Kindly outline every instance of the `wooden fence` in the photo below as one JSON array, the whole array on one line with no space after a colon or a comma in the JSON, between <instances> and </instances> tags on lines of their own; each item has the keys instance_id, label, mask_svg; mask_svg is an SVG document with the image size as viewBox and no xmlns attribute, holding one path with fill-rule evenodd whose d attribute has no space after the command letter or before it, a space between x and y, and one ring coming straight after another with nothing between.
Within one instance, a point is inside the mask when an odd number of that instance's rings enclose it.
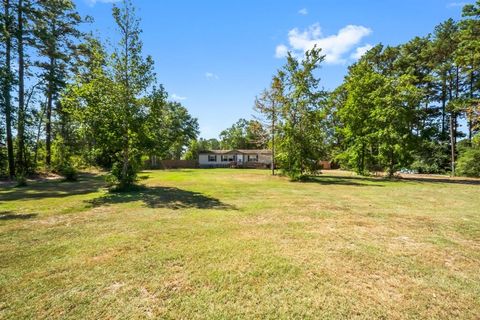
<instances>
[{"instance_id":1,"label":"wooden fence","mask_svg":"<svg viewBox=\"0 0 480 320\"><path fill-rule=\"evenodd\" d=\"M144 168L147 169L171 169L192 168L196 168L199 166L198 165L197 161L193 160L162 160L158 161L158 160L154 161L148 160L144 162Z\"/></svg>"}]
</instances>

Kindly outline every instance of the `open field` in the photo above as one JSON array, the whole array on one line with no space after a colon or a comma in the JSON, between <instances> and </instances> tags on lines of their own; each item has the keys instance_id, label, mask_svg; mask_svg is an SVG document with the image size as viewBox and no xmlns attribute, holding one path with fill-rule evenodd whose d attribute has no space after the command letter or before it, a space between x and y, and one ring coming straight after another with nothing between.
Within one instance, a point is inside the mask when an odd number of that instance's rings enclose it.
<instances>
[{"instance_id":1,"label":"open field","mask_svg":"<svg viewBox=\"0 0 480 320\"><path fill-rule=\"evenodd\" d=\"M217 319L250 318L284 319L289 318L428 319L478 319L480 312L480 182L473 180L427 180L389 181L381 179L352 177L344 173L328 172L308 183L294 183L280 177L270 177L268 171L252 170L213 169L205 170L150 171L142 173L143 189L130 193L108 194L100 176L84 175L78 183L51 181L33 183L24 188L0 187L0 319L44 318L55 319L212 318Z\"/></svg>"}]
</instances>

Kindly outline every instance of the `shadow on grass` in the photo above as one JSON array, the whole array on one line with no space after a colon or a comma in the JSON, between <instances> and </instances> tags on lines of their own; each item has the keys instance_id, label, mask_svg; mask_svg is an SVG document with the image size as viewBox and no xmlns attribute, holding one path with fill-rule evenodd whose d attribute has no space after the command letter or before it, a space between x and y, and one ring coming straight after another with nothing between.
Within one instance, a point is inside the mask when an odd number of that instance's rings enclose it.
<instances>
[{"instance_id":1,"label":"shadow on grass","mask_svg":"<svg viewBox=\"0 0 480 320\"><path fill-rule=\"evenodd\" d=\"M215 198L207 196L201 193L184 190L173 187L165 187L157 186L147 187L141 186L134 190L123 192L111 192L99 198L87 201L93 206L98 206L139 201L143 202L147 207L154 208L165 208L177 210L190 208L205 209L230 210L237 210L233 205L226 204Z\"/></svg>"},{"instance_id":2,"label":"shadow on grass","mask_svg":"<svg viewBox=\"0 0 480 320\"><path fill-rule=\"evenodd\" d=\"M11 211L2 211L4 212L0 212L0 221L7 220L24 220L36 217L38 215L36 214L16 214Z\"/></svg>"},{"instance_id":3,"label":"shadow on grass","mask_svg":"<svg viewBox=\"0 0 480 320\"><path fill-rule=\"evenodd\" d=\"M453 184L474 185L480 185L480 179L468 179L456 178L452 179L448 178L431 177L417 177L414 176L410 177L402 177L398 179L395 180L398 181L408 181L424 183L440 183Z\"/></svg>"},{"instance_id":4,"label":"shadow on grass","mask_svg":"<svg viewBox=\"0 0 480 320\"><path fill-rule=\"evenodd\" d=\"M315 183L323 185L336 185L349 186L370 187L383 187L384 185L377 183L383 181L383 179L377 178L360 177L334 176L324 175L326 176L314 176L310 177L303 182L310 183Z\"/></svg>"},{"instance_id":5,"label":"shadow on grass","mask_svg":"<svg viewBox=\"0 0 480 320\"><path fill-rule=\"evenodd\" d=\"M480 179L470 179L458 178L450 179L452 178L432 177L408 176L388 178L388 177L345 176L344 176L322 175L318 176L313 176L308 178L305 182L316 183L327 185L338 185L361 186L373 186L382 187L383 185L378 183L387 182L407 182L430 183L460 184L467 185L480 185Z\"/></svg>"},{"instance_id":6,"label":"shadow on grass","mask_svg":"<svg viewBox=\"0 0 480 320\"><path fill-rule=\"evenodd\" d=\"M86 194L94 192L105 185L103 177L93 174L83 173L79 176L79 180L74 182L67 182L58 180L46 181L39 181L29 182L27 186L15 188L15 187L0 188L0 204L4 201L45 198L59 198L74 195Z\"/></svg>"}]
</instances>

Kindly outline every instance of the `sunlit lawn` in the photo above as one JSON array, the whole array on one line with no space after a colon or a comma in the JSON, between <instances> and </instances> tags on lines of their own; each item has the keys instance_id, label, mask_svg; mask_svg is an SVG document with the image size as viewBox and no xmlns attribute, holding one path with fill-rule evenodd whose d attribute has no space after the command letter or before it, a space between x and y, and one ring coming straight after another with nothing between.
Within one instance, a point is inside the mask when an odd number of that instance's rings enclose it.
<instances>
[{"instance_id":1,"label":"sunlit lawn","mask_svg":"<svg viewBox=\"0 0 480 320\"><path fill-rule=\"evenodd\" d=\"M24 188L0 187L0 319L54 319L211 318L222 319L245 318L339 318L390 319L407 318L478 319L480 315L480 182L468 181L389 181L381 179L353 177L342 173L327 172L309 183L294 183L261 170L211 169L207 170L154 171L142 173L144 188L134 192L107 194L101 176L84 175L78 183L58 182L35 182Z\"/></svg>"}]
</instances>

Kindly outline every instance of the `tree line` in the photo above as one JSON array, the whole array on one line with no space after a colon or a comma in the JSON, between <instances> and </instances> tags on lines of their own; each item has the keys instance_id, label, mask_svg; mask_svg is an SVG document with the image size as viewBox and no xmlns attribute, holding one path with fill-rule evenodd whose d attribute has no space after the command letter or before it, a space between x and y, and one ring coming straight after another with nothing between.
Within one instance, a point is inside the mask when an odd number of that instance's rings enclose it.
<instances>
[{"instance_id":1,"label":"tree line","mask_svg":"<svg viewBox=\"0 0 480 320\"><path fill-rule=\"evenodd\" d=\"M124 0L119 6L113 4L112 13L119 41L108 47L94 34L80 31L82 26L93 23L92 18L79 15L72 0L2 0L0 18L0 67L1 87L0 174L22 180L28 175L41 170L53 171L74 179L78 166L97 166L110 170L112 182L122 187L132 184L143 160L154 157L169 158L179 158L190 141L198 136L198 123L180 103L170 100L164 87L156 82L153 58L143 55L140 24L131 1Z\"/></svg>"},{"instance_id":2,"label":"tree line","mask_svg":"<svg viewBox=\"0 0 480 320\"><path fill-rule=\"evenodd\" d=\"M446 173L480 177L480 0L474 5L466 5L463 9L463 17L460 21L448 20L435 27L431 34L413 39L399 46L386 46L379 44L371 49L349 68L342 84L331 92L323 91L316 73L324 59L320 48L313 48L300 58L288 53L286 64L273 76L270 86L257 97L254 108L261 117L263 125L268 134L268 145L274 152L274 159L283 172L293 179L300 179L318 170L318 161L327 159L337 163L342 167L364 175L380 171L386 172L390 177L400 170L424 173ZM234 125L227 134L222 133L220 147L232 134L241 135L243 131L235 130L239 125ZM233 141L254 140L245 134ZM238 149L240 144L232 143L229 147Z\"/></svg>"},{"instance_id":3,"label":"tree line","mask_svg":"<svg viewBox=\"0 0 480 320\"><path fill-rule=\"evenodd\" d=\"M72 0L1 0L0 27L0 101L2 125L0 129L0 174L23 181L27 175L43 170L57 172L73 180L79 167L98 166L110 171L109 180L121 189L132 185L143 162L160 159L197 159L199 151L211 149L272 149L275 163L282 171L293 179L301 179L317 171L319 160L330 160L345 168L362 174L383 171L391 176L401 169L424 173L443 173L480 176L480 1L464 7L460 21L450 19L436 26L432 33L397 46L376 45L351 66L342 84L330 93L323 89L317 72L324 60L321 48L314 47L301 57L288 54L285 64L273 76L270 86L258 95L254 104L256 116L253 120L241 119L221 133L219 139L198 139L198 123L181 104L170 99L166 90L156 79L153 59L143 53L140 23L130 0L111 7L119 41L109 46L92 33L81 32L82 26L92 24L92 18L79 15Z\"/></svg>"}]
</instances>

